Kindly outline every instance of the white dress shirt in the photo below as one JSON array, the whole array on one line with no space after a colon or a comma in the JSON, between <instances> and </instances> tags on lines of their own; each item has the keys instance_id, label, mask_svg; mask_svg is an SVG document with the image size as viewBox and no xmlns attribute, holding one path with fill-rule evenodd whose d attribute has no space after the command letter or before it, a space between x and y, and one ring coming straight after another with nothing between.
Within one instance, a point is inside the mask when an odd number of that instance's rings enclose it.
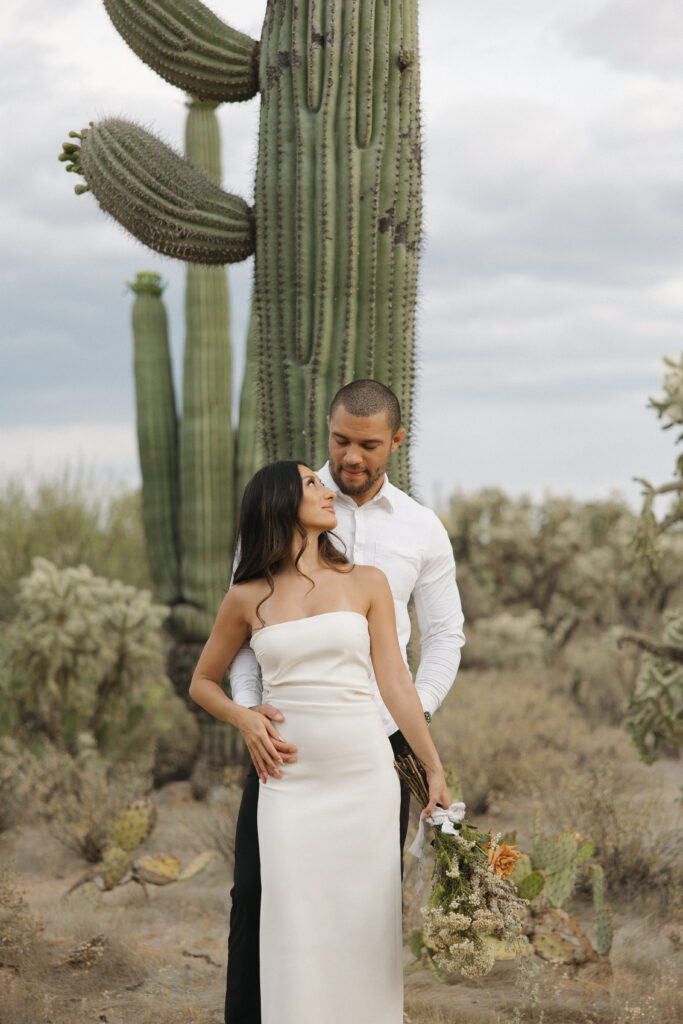
<instances>
[{"instance_id":1,"label":"white dress shirt","mask_svg":"<svg viewBox=\"0 0 683 1024\"><path fill-rule=\"evenodd\" d=\"M411 626L408 610L409 598L413 596L421 637L421 658L415 682L424 710L432 714L440 707L454 680L460 661L460 648L464 643L462 607L455 579L455 566L452 548L446 529L432 510L420 504L390 483L386 475L380 491L367 502L357 505L352 498L339 492L326 464L318 474L322 483L338 492L334 505L338 523L334 532L345 546L346 557L353 563L376 566L386 574L394 598L399 644L405 661ZM237 654L230 667L230 681L233 700L242 706L252 707L262 703L261 679L257 661L251 649L245 645ZM385 706L373 677L374 693L388 736L398 729Z\"/></svg>"}]
</instances>

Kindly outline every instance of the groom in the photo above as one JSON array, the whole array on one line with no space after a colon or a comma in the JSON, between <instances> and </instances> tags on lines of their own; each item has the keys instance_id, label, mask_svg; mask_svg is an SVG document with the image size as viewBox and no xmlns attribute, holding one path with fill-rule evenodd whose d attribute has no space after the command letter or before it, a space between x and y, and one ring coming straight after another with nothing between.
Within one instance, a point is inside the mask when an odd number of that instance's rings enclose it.
<instances>
[{"instance_id":1,"label":"groom","mask_svg":"<svg viewBox=\"0 0 683 1024\"><path fill-rule=\"evenodd\" d=\"M394 597L398 636L404 660L411 629L407 603L412 594L421 635L421 658L415 681L427 722L443 702L455 678L464 641L462 609L456 584L453 554L447 532L434 513L391 484L385 474L390 456L404 439L399 402L391 390L375 380L357 380L343 387L333 399L329 414L329 461L318 474L322 483L338 492L334 505L339 525L334 532L346 544L345 553L351 562L379 567L386 574ZM252 764L247 776L236 831L225 1014L226 1024L260 1024L259 925L261 885L257 827L258 777ZM273 721L284 722L282 714L270 705L261 703L261 682L255 656L246 646L236 655L229 672L234 702L258 711ZM376 699L395 754L403 753L408 745L382 702L373 679ZM410 793L401 787L400 842L403 850L408 824ZM294 746L276 742L284 762L296 760Z\"/></svg>"}]
</instances>

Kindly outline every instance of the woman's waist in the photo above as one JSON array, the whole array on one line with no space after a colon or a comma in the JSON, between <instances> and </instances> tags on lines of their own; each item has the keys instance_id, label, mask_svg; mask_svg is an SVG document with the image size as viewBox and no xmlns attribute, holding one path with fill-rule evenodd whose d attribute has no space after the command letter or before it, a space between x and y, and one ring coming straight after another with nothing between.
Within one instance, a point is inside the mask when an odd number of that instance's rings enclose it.
<instances>
[{"instance_id":1,"label":"woman's waist","mask_svg":"<svg viewBox=\"0 0 683 1024\"><path fill-rule=\"evenodd\" d=\"M331 681L281 680L279 681L264 681L263 687L264 699L266 694L273 699L305 704L371 706L375 704L369 681Z\"/></svg>"}]
</instances>

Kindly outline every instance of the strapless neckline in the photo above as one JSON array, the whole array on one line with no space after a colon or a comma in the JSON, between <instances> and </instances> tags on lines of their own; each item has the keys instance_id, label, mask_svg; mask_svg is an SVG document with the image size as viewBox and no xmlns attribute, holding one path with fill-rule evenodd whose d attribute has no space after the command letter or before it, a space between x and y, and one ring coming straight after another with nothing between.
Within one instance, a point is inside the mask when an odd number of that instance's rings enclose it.
<instances>
[{"instance_id":1,"label":"strapless neckline","mask_svg":"<svg viewBox=\"0 0 683 1024\"><path fill-rule=\"evenodd\" d=\"M277 629L275 628L302 622L308 622L311 620L333 615L352 615L361 618L367 623L367 617L361 613L348 610L338 610L301 617L296 619L288 620L261 627L251 634L250 643L260 634L268 630Z\"/></svg>"}]
</instances>

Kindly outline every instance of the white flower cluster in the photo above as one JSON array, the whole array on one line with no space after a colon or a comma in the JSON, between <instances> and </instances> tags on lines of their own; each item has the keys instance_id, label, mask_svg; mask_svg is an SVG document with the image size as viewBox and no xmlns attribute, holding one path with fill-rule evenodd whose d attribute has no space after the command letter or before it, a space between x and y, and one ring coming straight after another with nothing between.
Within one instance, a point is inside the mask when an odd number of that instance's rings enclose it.
<instances>
[{"instance_id":1,"label":"white flower cluster","mask_svg":"<svg viewBox=\"0 0 683 1024\"><path fill-rule=\"evenodd\" d=\"M432 955L437 965L445 971L454 972L459 971L467 977L483 976L491 971L494 962L493 954L481 941L477 942L468 935L472 927L472 918L462 913L452 912L445 913L440 907L436 906L427 910L424 932L425 941L433 951Z\"/></svg>"},{"instance_id":2,"label":"white flower cluster","mask_svg":"<svg viewBox=\"0 0 683 1024\"><path fill-rule=\"evenodd\" d=\"M519 937L521 929L521 917L527 902L518 898L514 884L492 870L485 857L463 857L463 853L473 851L477 843L459 834L448 838L448 848L451 852L450 863L441 877L458 883L459 891L457 895L444 896L441 902L428 908L425 913L424 939L437 966L446 971L453 972L458 971L466 977L479 977L489 973L495 962L494 955L483 939L484 936L494 936L512 943ZM499 846L500 836L493 836L491 844L494 851Z\"/></svg>"}]
</instances>

